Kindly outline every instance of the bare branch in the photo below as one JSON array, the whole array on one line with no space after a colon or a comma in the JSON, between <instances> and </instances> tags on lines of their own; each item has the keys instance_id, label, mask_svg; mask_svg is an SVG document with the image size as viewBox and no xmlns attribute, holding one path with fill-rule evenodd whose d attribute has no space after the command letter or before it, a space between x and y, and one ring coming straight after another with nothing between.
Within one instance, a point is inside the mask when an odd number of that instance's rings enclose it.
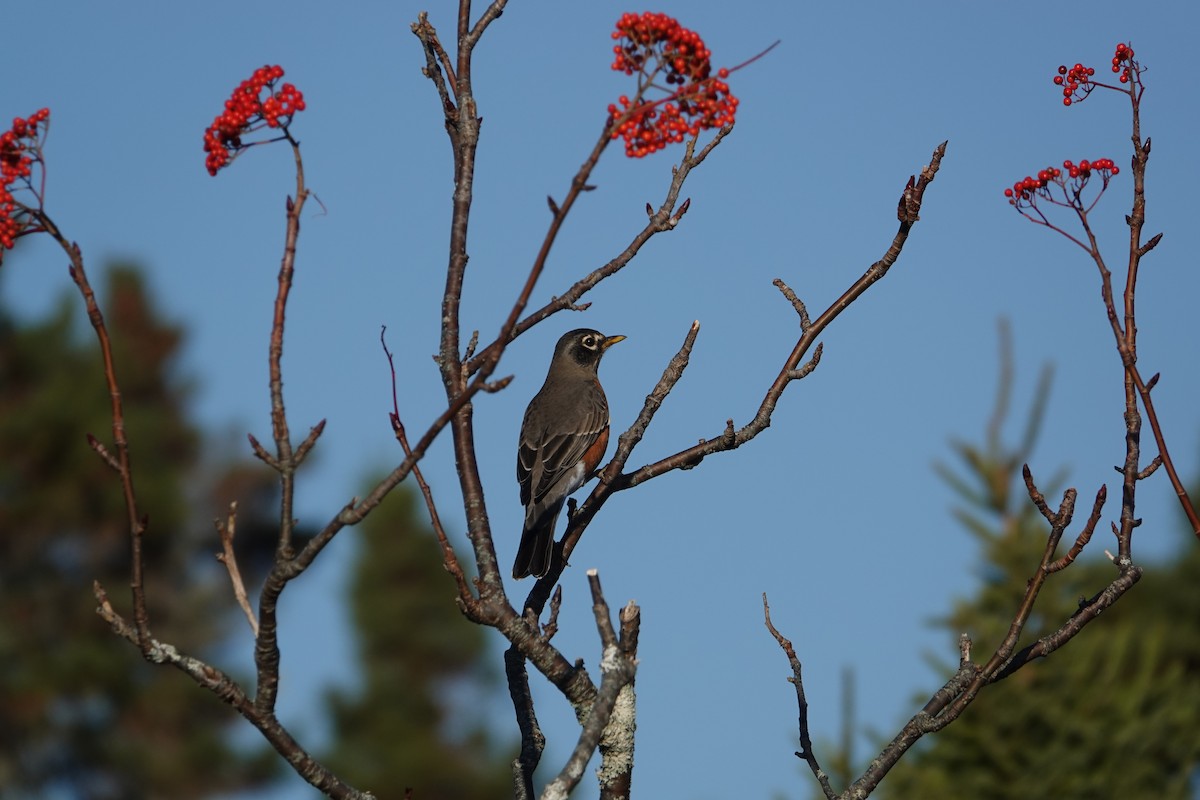
<instances>
[{"instance_id":1,"label":"bare branch","mask_svg":"<svg viewBox=\"0 0 1200 800\"><path fill-rule=\"evenodd\" d=\"M130 588L133 607L135 642L147 659L150 636L149 621L143 576L142 542L147 527L146 516L139 511L134 483L130 449L126 434L122 394L117 376L112 344L105 320L87 276L82 251L76 243L68 241L45 211L40 208L30 210L32 217L59 245L70 261L69 274L82 296L89 320L98 339L110 401L110 410L115 456L108 454L107 462L116 469L120 477L131 549L131 567ZM104 459L106 453L96 450Z\"/></svg>"},{"instance_id":2,"label":"bare branch","mask_svg":"<svg viewBox=\"0 0 1200 800\"><path fill-rule=\"evenodd\" d=\"M453 139L452 120L457 116L457 110L447 87L456 83L453 66L446 52L442 46L432 25L428 20L428 13L423 11L418 14L418 21L411 26L411 30L421 42L426 55L426 66L422 71L434 84L442 102L443 112L447 120L447 127Z\"/></svg>"},{"instance_id":3,"label":"bare branch","mask_svg":"<svg viewBox=\"0 0 1200 800\"><path fill-rule=\"evenodd\" d=\"M458 592L458 599L463 611L472 617L478 616L477 599L471 591L462 568L441 521L432 492L414 458L414 454L401 419L398 404L397 377L393 355L387 346L385 338L386 325L380 331L380 343L388 363L391 377L392 388L393 410L390 417L393 432L407 459L413 461L412 472L416 479L430 517L430 521L442 551L443 563L445 568L454 579Z\"/></svg>"},{"instance_id":4,"label":"bare branch","mask_svg":"<svg viewBox=\"0 0 1200 800\"><path fill-rule=\"evenodd\" d=\"M633 653L622 647L612 623L608 606L602 594L597 572L594 568L587 573L592 595L594 614L603 649L601 664L602 681L595 700L585 718L579 739L570 757L557 777L547 785L541 796L545 800L564 800L577 785L589 760L596 751L623 689L633 682L636 671L636 659ZM630 625L636 630L637 611L634 605L634 611L629 613Z\"/></svg>"},{"instance_id":5,"label":"bare branch","mask_svg":"<svg viewBox=\"0 0 1200 800\"><path fill-rule=\"evenodd\" d=\"M137 630L114 609L105 591L99 582L94 582L93 591L98 603L97 614L107 622L116 634L139 647L147 659L153 663L171 665L191 677L197 684L211 692L233 708L259 731L272 747L283 756L299 775L324 794L336 800L374 800L373 794L356 790L311 756L291 735L272 713L262 714L240 686L225 672L201 660L183 653L175 647L152 638L142 638Z\"/></svg>"},{"instance_id":6,"label":"bare branch","mask_svg":"<svg viewBox=\"0 0 1200 800\"><path fill-rule=\"evenodd\" d=\"M619 489L630 488L665 472L694 464L705 456L734 449L751 440L769 426L774 409L788 384L797 378L797 370L818 335L873 284L884 276L899 257L912 226L917 220L924 192L937 173L947 145L944 141L935 150L930 163L921 172L919 178L910 179L901 198L902 217L899 228L884 256L876 262L829 307L805 329L766 394L754 418L731 438L721 437L703 440L698 444L649 464L621 477Z\"/></svg>"},{"instance_id":7,"label":"bare branch","mask_svg":"<svg viewBox=\"0 0 1200 800\"><path fill-rule=\"evenodd\" d=\"M831 800L837 797L836 791L832 788L829 777L820 765L813 750L808 719L808 706L803 685L802 666L791 641L783 636L772 623L767 596L764 591L763 600L764 621L768 630L784 652L792 669L792 676L787 679L795 688L799 714L798 721L800 750L794 754L805 761L820 785L825 796Z\"/></svg>"},{"instance_id":8,"label":"bare branch","mask_svg":"<svg viewBox=\"0 0 1200 800\"><path fill-rule=\"evenodd\" d=\"M1102 485L1098 491L1094 502L1092 511L1083 529L1077 537L1075 542L1068 552L1062 557L1045 568L1048 573L1060 571L1070 565L1078 556L1090 540L1100 517L1102 508L1105 502L1107 493L1106 486Z\"/></svg>"},{"instance_id":9,"label":"bare branch","mask_svg":"<svg viewBox=\"0 0 1200 800\"><path fill-rule=\"evenodd\" d=\"M631 795L632 772L634 765L634 744L636 728L636 695L633 679L619 691L608 725L604 729L598 747L601 757L601 763L597 773L600 800L627 800ZM636 657L640 626L640 608L631 600L620 612L620 648L622 653L631 658Z\"/></svg>"},{"instance_id":10,"label":"bare branch","mask_svg":"<svg viewBox=\"0 0 1200 800\"><path fill-rule=\"evenodd\" d=\"M298 461L292 446L283 394L282 359L286 310L294 275L296 251L300 228L300 215L309 193L305 186L303 166L299 145L288 135L292 147L296 178L295 197L286 199L284 250L279 269L268 355L272 431L276 447L273 466L280 475L280 514L275 563L260 598L255 654L257 689L254 702L258 713L264 715L273 714L277 696L279 677L279 654L277 634L277 601L287 581L276 578L293 557L292 540L295 525L294 506L295 473ZM308 435L311 442L305 450L310 449L323 427L319 425Z\"/></svg>"},{"instance_id":11,"label":"bare branch","mask_svg":"<svg viewBox=\"0 0 1200 800\"><path fill-rule=\"evenodd\" d=\"M503 13L507 0L493 0L472 29L467 37L464 41L462 47L469 49L473 48L489 25Z\"/></svg>"},{"instance_id":12,"label":"bare branch","mask_svg":"<svg viewBox=\"0 0 1200 800\"><path fill-rule=\"evenodd\" d=\"M545 737L539 725L529 686L528 675L525 666L525 657L515 645L511 645L505 652L504 658L508 687L521 737L520 755L511 763L515 795L516 800L532 800L535 796L533 785L533 776L545 747Z\"/></svg>"}]
</instances>

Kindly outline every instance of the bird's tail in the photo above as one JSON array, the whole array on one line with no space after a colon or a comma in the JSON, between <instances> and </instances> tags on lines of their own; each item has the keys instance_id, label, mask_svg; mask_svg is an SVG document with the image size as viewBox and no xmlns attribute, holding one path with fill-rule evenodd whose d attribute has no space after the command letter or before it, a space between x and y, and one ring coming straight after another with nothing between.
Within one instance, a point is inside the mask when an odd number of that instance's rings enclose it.
<instances>
[{"instance_id":1,"label":"bird's tail","mask_svg":"<svg viewBox=\"0 0 1200 800\"><path fill-rule=\"evenodd\" d=\"M550 569L553 555L554 535L555 524L561 509L561 503L557 508L549 509L532 520L526 520L513 568L513 577L518 580L530 575L540 578L547 574Z\"/></svg>"}]
</instances>

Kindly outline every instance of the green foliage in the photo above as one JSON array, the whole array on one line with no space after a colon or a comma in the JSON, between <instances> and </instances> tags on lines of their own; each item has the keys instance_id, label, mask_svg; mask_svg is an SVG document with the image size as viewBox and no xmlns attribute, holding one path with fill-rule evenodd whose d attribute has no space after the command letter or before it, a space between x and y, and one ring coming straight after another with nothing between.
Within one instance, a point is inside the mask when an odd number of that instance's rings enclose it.
<instances>
[{"instance_id":1,"label":"green foliage","mask_svg":"<svg viewBox=\"0 0 1200 800\"><path fill-rule=\"evenodd\" d=\"M1187 540L1177 562L1149 568L1138 587L1058 653L985 690L961 718L899 764L880 787L884 797L1063 798L1191 798L1200 757L1200 740L1194 735L1200 722L1200 634L1193 622L1200 617L1200 549ZM1079 596L1075 587L1103 585L1111 568L1102 562L1083 565L1073 581L1052 582L1043 592L1047 605L1040 616L1043 627L1066 618ZM1007 609L990 608L986 591L976 604L964 603L954 617L965 627L1005 612L1011 615L1024 579L1013 573Z\"/></svg>"},{"instance_id":2,"label":"green foliage","mask_svg":"<svg viewBox=\"0 0 1200 800\"><path fill-rule=\"evenodd\" d=\"M396 491L363 523L349 600L358 637L362 679L358 691L331 693L335 746L325 762L356 785L386 796L398 796L409 786L421 800L490 798L511 794L509 770L481 723L482 713L465 707L483 694L479 691L493 676L483 670L485 643L482 629L467 622L457 610L453 583L442 568L440 550L430 527L419 520L419 499L409 492Z\"/></svg>"},{"instance_id":3,"label":"green foliage","mask_svg":"<svg viewBox=\"0 0 1200 800\"><path fill-rule=\"evenodd\" d=\"M145 663L135 649L113 635L96 614L91 581L100 579L121 611L128 602L129 548L120 486L115 474L87 445L89 432L112 451L109 397L94 336L79 323L79 297L66 292L54 313L25 326L0 307L0 699L0 797L188 798L249 785L271 775L275 759L263 751L234 750L224 742L233 713L178 672ZM200 653L218 643L231 601L227 582L212 563L216 545L208 510L198 521L188 501L195 478L200 434L185 416L186 389L174 372L183 332L159 318L136 270L126 265L110 269L100 296L114 343L140 502L151 523L146 543L147 584L155 633Z\"/></svg>"},{"instance_id":4,"label":"green foliage","mask_svg":"<svg viewBox=\"0 0 1200 800\"><path fill-rule=\"evenodd\" d=\"M1200 632L1194 621L1200 618L1200 548L1188 537L1175 561L1149 566L1137 587L1061 650L983 691L960 719L910 752L880 785L881 796L897 798L964 798L1007 800L1011 798L1192 798L1200 759ZM1005 449L997 433L1007 407L1009 380L1002 379L997 411L985 446L955 445L963 463L959 470L940 469L967 505L957 515L982 544L981 584L977 596L959 601L950 616L938 622L956 638L963 631L971 635L975 660L986 659L1004 636L1044 548L1048 527L1024 494L1019 469L1033 442L1029 435L1016 450ZM1020 642L1022 646L1059 627L1076 610L1080 597L1092 595L1111 580L1115 570L1101 553L1107 533L1105 520L1117 512L1111 500L1085 558L1049 579ZM1092 504L1085 490L1077 503L1075 520L1059 552L1070 546ZM1049 385L1042 381L1029 428L1035 430ZM1139 537L1173 535L1157 524L1138 529ZM1061 493L1045 491L1052 509Z\"/></svg>"}]
</instances>

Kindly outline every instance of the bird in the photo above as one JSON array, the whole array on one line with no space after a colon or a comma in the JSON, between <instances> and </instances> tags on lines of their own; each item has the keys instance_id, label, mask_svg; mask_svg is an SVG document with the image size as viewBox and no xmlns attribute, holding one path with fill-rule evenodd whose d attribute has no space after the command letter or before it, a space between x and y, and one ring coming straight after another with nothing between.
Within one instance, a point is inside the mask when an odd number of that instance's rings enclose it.
<instances>
[{"instance_id":1,"label":"bird","mask_svg":"<svg viewBox=\"0 0 1200 800\"><path fill-rule=\"evenodd\" d=\"M622 335L607 336L593 329L581 328L564 333L556 344L545 382L526 408L520 432L516 470L525 517L521 539L513 569L513 578L520 579L530 575L541 578L550 570L556 521L567 498L590 478L603 456L608 443L610 418L606 396L598 378L598 366L608 348L626 338Z\"/></svg>"}]
</instances>

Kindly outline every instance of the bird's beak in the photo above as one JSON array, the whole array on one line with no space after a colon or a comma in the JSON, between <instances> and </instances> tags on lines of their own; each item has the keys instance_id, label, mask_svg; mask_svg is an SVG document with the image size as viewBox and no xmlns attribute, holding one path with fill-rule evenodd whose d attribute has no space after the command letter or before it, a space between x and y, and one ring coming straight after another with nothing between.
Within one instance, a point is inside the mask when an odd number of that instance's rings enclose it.
<instances>
[{"instance_id":1,"label":"bird's beak","mask_svg":"<svg viewBox=\"0 0 1200 800\"><path fill-rule=\"evenodd\" d=\"M606 350L613 345L626 339L625 335L616 335L612 336L606 337L602 344L602 351Z\"/></svg>"}]
</instances>

